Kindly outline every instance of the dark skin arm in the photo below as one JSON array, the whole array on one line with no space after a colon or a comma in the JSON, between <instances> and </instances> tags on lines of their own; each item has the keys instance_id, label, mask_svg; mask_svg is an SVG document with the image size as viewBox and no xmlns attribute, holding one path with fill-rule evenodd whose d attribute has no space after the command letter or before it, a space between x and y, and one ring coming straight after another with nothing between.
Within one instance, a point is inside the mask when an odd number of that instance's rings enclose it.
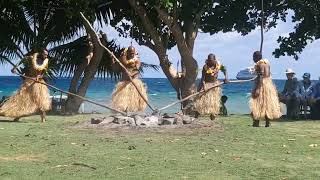
<instances>
[{"instance_id":1,"label":"dark skin arm","mask_svg":"<svg viewBox=\"0 0 320 180\"><path fill-rule=\"evenodd\" d=\"M200 84L199 90L204 90L205 92L205 81L204 81L206 73L205 70L205 68L203 68L202 73Z\"/></svg>"},{"instance_id":2,"label":"dark skin arm","mask_svg":"<svg viewBox=\"0 0 320 180\"><path fill-rule=\"evenodd\" d=\"M139 70L141 66L141 63L139 59L138 59L135 64L131 64L131 67L136 69ZM132 78L140 73L138 72L140 71L135 71L135 72L130 74Z\"/></svg>"},{"instance_id":3,"label":"dark skin arm","mask_svg":"<svg viewBox=\"0 0 320 180\"><path fill-rule=\"evenodd\" d=\"M119 72L120 70L120 66L115 60L113 56L112 57L112 70L115 72Z\"/></svg>"},{"instance_id":4,"label":"dark skin arm","mask_svg":"<svg viewBox=\"0 0 320 180\"><path fill-rule=\"evenodd\" d=\"M123 65L128 67L129 65L131 68L135 68L139 70L140 66L141 68L141 63L139 59L138 62L134 64L127 64L127 57L124 55L123 54L120 58L120 60ZM130 77L132 77L132 78L138 74L139 74L139 71L132 73L128 72ZM121 68L120 67L120 65L116 63L112 63L117 65L115 67Z\"/></svg>"},{"instance_id":5,"label":"dark skin arm","mask_svg":"<svg viewBox=\"0 0 320 180\"><path fill-rule=\"evenodd\" d=\"M224 83L228 83L229 82L227 74L227 70L225 66L223 65L222 64L221 70L223 73L225 78L224 79Z\"/></svg>"}]
</instances>

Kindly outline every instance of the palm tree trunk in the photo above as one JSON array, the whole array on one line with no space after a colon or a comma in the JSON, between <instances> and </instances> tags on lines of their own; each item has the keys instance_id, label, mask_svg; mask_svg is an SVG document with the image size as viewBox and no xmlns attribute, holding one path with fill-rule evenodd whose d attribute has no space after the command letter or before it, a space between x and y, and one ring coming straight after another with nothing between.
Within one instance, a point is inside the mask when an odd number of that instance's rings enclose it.
<instances>
[{"instance_id":1,"label":"palm tree trunk","mask_svg":"<svg viewBox=\"0 0 320 180\"><path fill-rule=\"evenodd\" d=\"M103 48L99 46L95 46L94 54L90 62L87 66L81 66L77 69L80 71L76 71L74 76L71 82L70 88L70 92L75 91L72 93L74 93L81 96L85 96L90 83L94 78L95 73L96 74L98 66L102 58L104 52ZM68 113L77 113L83 101L83 100L73 96L68 96L68 97L65 108L65 112ZM79 86L78 87L78 82L83 72L84 75Z\"/></svg>"},{"instance_id":2,"label":"palm tree trunk","mask_svg":"<svg viewBox=\"0 0 320 180\"><path fill-rule=\"evenodd\" d=\"M104 50L100 45L96 35L94 31L91 30L89 26L91 26L84 21L84 25L88 34L91 36L94 49L92 58L88 62L88 58L87 61L87 65L78 70L80 71L75 73L76 76L72 82L71 81L72 88L70 85L70 89L74 91L76 89L75 95L76 94L81 96L85 96L91 81L93 80L96 73L99 65L103 56ZM83 101L77 97L69 96L67 102L66 101L65 112L68 113L77 113ZM83 73L83 77L80 84L77 88L73 88L78 85L79 76L81 76L82 74ZM102 38L102 43L106 45L106 39L105 34L103 34L101 40Z\"/></svg>"}]
</instances>

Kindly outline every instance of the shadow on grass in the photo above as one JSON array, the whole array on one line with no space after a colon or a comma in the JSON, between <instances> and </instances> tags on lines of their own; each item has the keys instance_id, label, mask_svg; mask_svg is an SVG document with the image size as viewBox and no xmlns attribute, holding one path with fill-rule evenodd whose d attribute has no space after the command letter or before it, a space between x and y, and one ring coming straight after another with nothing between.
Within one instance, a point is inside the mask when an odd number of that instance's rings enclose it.
<instances>
[{"instance_id":1,"label":"shadow on grass","mask_svg":"<svg viewBox=\"0 0 320 180\"><path fill-rule=\"evenodd\" d=\"M8 120L4 120L0 119L0 123L24 123L26 122L18 121Z\"/></svg>"}]
</instances>

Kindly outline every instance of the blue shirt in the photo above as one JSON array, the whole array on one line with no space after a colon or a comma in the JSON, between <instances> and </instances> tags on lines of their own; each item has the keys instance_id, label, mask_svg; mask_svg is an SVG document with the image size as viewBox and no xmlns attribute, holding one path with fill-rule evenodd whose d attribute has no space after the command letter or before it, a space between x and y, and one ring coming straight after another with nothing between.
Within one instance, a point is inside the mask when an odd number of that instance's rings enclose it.
<instances>
[{"instance_id":1,"label":"blue shirt","mask_svg":"<svg viewBox=\"0 0 320 180\"><path fill-rule=\"evenodd\" d=\"M312 86L311 89L311 97L316 99L320 99L320 82L318 82Z\"/></svg>"},{"instance_id":2,"label":"blue shirt","mask_svg":"<svg viewBox=\"0 0 320 180\"><path fill-rule=\"evenodd\" d=\"M314 84L310 82L308 83L304 83L303 79L302 81L299 82L299 92L301 97L306 98L310 97L311 93L312 93L311 89L313 85Z\"/></svg>"}]
</instances>

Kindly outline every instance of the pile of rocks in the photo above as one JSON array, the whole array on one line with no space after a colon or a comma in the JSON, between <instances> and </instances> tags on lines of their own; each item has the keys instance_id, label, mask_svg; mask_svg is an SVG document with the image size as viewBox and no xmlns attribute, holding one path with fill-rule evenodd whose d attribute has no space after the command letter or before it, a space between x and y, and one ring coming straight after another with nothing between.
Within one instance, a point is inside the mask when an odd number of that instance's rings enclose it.
<instances>
[{"instance_id":1,"label":"pile of rocks","mask_svg":"<svg viewBox=\"0 0 320 180\"><path fill-rule=\"evenodd\" d=\"M195 119L189 116L184 115L180 114L175 114L171 115L165 114L161 116L157 116L153 115L152 116L148 116L144 114L134 114L132 115L127 116L119 115L112 115L105 117L101 117L91 118L91 126L97 125L100 126L110 126L110 128L117 127L144 127L149 128L164 126L176 126L180 125L191 124L193 123Z\"/></svg>"}]
</instances>

